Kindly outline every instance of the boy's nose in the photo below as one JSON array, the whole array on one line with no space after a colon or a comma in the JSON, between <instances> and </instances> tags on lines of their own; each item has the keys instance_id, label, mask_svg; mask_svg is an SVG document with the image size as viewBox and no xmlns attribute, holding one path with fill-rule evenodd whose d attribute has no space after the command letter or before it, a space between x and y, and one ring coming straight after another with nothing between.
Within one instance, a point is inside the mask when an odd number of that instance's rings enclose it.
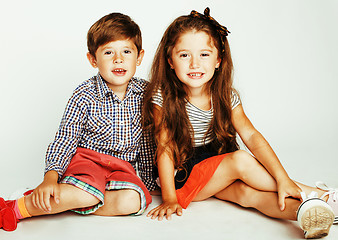
<instances>
[{"instance_id":1,"label":"boy's nose","mask_svg":"<svg viewBox=\"0 0 338 240\"><path fill-rule=\"evenodd\" d=\"M122 63L123 62L123 58L120 54L117 54L116 56L115 54L114 63Z\"/></svg>"}]
</instances>

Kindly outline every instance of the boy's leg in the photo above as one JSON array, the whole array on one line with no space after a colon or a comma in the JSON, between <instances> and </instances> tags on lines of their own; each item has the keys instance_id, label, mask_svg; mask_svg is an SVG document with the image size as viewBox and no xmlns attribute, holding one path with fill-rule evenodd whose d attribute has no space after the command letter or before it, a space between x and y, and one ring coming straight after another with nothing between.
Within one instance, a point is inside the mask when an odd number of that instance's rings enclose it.
<instances>
[{"instance_id":1,"label":"boy's leg","mask_svg":"<svg viewBox=\"0 0 338 240\"><path fill-rule=\"evenodd\" d=\"M141 202L140 195L137 191L129 189L124 189L126 190L120 190L106 191L105 194L105 204L92 214L96 215L105 216L109 216L128 215L136 213L140 210L141 206Z\"/></svg>"},{"instance_id":2,"label":"boy's leg","mask_svg":"<svg viewBox=\"0 0 338 240\"><path fill-rule=\"evenodd\" d=\"M35 216L58 213L73 209L87 207L95 205L99 203L98 199L89 193L72 185L68 184L60 184L60 202L57 204L52 197L50 200L51 202L51 208L52 206L51 212L46 212L38 208L34 207L31 199L33 195L29 195L25 197L25 202L27 211L31 216Z\"/></svg>"}]
</instances>

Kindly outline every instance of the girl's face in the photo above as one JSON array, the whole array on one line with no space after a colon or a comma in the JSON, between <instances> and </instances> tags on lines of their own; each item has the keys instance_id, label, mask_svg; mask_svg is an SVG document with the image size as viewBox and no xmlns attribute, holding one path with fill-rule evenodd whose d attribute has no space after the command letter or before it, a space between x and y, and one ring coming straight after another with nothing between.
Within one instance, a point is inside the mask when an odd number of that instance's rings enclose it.
<instances>
[{"instance_id":1,"label":"girl's face","mask_svg":"<svg viewBox=\"0 0 338 240\"><path fill-rule=\"evenodd\" d=\"M172 51L171 58L168 60L171 67L175 72L180 81L184 83L191 93L196 93L203 92L206 85L213 77L215 69L219 67L221 61L218 57L218 52L210 36L206 33L202 31L190 31L181 35Z\"/></svg>"}]
</instances>

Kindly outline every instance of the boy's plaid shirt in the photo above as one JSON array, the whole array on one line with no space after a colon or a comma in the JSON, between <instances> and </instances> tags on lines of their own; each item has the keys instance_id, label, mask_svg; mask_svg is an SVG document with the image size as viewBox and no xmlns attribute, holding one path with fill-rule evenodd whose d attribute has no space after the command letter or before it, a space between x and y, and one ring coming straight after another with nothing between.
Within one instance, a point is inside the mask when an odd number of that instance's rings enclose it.
<instances>
[{"instance_id":1,"label":"boy's plaid shirt","mask_svg":"<svg viewBox=\"0 0 338 240\"><path fill-rule=\"evenodd\" d=\"M131 163L135 170L138 165L138 171L141 178L150 191L156 188L156 184L152 176L152 166L155 149L153 139L147 134L143 133L141 120L143 97L144 91L148 83L144 80L136 78L132 78L128 85L125 97L122 101L115 95L98 74L90 79L86 80L75 90L66 107L61 123L54 140L48 147L46 155L46 165L45 172L52 170L58 171L59 179L63 175L76 151L77 147L87 148L95 151L113 156Z\"/></svg>"}]
</instances>

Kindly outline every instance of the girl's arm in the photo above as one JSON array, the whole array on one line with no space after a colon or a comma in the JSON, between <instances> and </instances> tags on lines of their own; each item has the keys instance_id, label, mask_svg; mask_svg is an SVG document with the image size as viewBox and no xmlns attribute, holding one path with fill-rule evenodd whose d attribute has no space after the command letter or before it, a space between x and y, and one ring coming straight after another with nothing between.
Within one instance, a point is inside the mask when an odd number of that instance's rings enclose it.
<instances>
[{"instance_id":1,"label":"girl's arm","mask_svg":"<svg viewBox=\"0 0 338 240\"><path fill-rule=\"evenodd\" d=\"M232 110L232 122L235 129L245 144L251 152L256 158L267 170L273 177L276 180L279 199L279 204L282 211L285 207L285 198L288 197L300 198L300 194L301 190L289 177L279 160L275 153L269 144L262 135L261 133L256 130L250 121L245 114L241 104Z\"/></svg>"},{"instance_id":2,"label":"girl's arm","mask_svg":"<svg viewBox=\"0 0 338 240\"><path fill-rule=\"evenodd\" d=\"M175 213L180 216L182 213L182 208L177 200L174 179L174 164L170 157L168 152L164 150L165 151L160 151L160 155L157 156L157 162L160 181L161 185L162 199L162 204L155 208L150 211L147 215L149 217L150 215L153 220L158 216L158 220L162 220L165 215L168 220L171 219L171 214ZM155 124L158 126L161 120L161 108L155 104L154 112L154 116ZM167 134L166 129L162 129L160 133L160 142L157 146L163 146L162 143L165 144L167 141Z\"/></svg>"}]
</instances>

